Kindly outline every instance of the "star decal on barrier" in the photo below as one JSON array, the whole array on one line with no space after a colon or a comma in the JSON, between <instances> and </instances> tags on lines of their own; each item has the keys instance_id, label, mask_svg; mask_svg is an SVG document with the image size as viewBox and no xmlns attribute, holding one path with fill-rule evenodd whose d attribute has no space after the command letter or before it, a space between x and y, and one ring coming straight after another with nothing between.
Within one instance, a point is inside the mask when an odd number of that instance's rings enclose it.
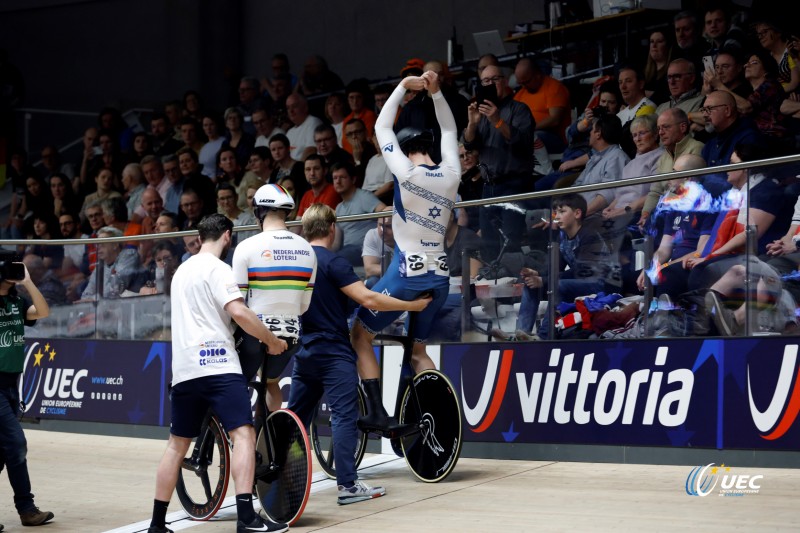
<instances>
[{"instance_id":1,"label":"star decal on barrier","mask_svg":"<svg viewBox=\"0 0 800 533\"><path fill-rule=\"evenodd\" d=\"M429 216L433 219L435 219L441 216L441 209L436 206L429 209Z\"/></svg>"},{"instance_id":2,"label":"star decal on barrier","mask_svg":"<svg viewBox=\"0 0 800 533\"><path fill-rule=\"evenodd\" d=\"M41 359L44 357L45 353L43 353L40 348L34 355L35 359L34 365L32 366L41 366Z\"/></svg>"}]
</instances>

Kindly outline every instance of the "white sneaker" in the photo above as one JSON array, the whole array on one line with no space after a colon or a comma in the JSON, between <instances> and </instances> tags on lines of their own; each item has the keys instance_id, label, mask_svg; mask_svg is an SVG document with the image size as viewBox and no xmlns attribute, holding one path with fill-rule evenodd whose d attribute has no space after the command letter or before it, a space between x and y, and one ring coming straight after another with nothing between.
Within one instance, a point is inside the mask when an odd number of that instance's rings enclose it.
<instances>
[{"instance_id":1,"label":"white sneaker","mask_svg":"<svg viewBox=\"0 0 800 533\"><path fill-rule=\"evenodd\" d=\"M386 492L383 487L372 487L360 480L356 480L354 486L346 489L343 485L338 485L338 505L344 505L376 498L383 496Z\"/></svg>"}]
</instances>

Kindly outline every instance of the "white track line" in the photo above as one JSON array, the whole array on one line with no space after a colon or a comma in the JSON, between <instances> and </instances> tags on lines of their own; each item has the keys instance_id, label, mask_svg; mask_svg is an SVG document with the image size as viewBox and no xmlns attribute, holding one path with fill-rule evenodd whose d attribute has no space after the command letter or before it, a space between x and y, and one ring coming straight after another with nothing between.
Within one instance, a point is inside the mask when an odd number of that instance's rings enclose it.
<instances>
[{"instance_id":1,"label":"white track line","mask_svg":"<svg viewBox=\"0 0 800 533\"><path fill-rule=\"evenodd\" d=\"M166 522L169 528L175 531L196 527L203 526L211 522L230 520L236 520L236 512L235 495L225 498L222 506L215 516L209 521L194 521L183 510L174 512L167 515ZM382 454L368 457L364 459L359 467L359 473L367 474L367 470L374 469L378 472L398 469L405 466L405 461L395 455ZM337 486L335 480L330 479L322 472L317 472L312 475L311 495ZM104 532L107 533L137 533L146 531L151 523L149 519ZM261 508L257 498L254 498L254 505L257 511ZM230 487L234 487L231 482Z\"/></svg>"}]
</instances>

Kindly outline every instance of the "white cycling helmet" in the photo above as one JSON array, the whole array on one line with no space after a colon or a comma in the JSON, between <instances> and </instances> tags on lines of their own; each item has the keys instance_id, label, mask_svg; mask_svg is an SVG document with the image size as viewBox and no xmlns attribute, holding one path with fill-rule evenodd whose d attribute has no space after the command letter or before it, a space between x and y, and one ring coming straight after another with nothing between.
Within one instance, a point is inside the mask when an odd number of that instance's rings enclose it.
<instances>
[{"instance_id":1,"label":"white cycling helmet","mask_svg":"<svg viewBox=\"0 0 800 533\"><path fill-rule=\"evenodd\" d=\"M295 205L294 199L284 187L276 184L268 184L260 187L257 191L253 199L254 214L261 221L268 211L273 209L290 211L294 209Z\"/></svg>"}]
</instances>

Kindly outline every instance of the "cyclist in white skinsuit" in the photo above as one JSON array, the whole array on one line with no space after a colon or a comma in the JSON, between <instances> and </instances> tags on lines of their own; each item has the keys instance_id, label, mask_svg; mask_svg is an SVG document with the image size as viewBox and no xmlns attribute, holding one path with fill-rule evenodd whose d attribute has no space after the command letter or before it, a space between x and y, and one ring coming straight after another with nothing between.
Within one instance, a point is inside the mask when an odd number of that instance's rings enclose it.
<instances>
[{"instance_id":1,"label":"cyclist in white skinsuit","mask_svg":"<svg viewBox=\"0 0 800 533\"><path fill-rule=\"evenodd\" d=\"M267 360L267 403L271 411L281 408L282 396L278 381L283 370L294 352L291 348L298 345L301 331L300 316L308 309L311 299L317 264L313 249L306 240L288 230L285 223L286 216L294 207L294 200L284 188L276 184L268 184L259 188L253 200L254 213L261 223L263 231L243 241L236 247L232 263L234 276L248 306L276 336L285 340L291 349L278 356L270 356ZM236 338L245 377L251 380L266 353L256 339L237 330Z\"/></svg>"},{"instance_id":2,"label":"cyclist in white skinsuit","mask_svg":"<svg viewBox=\"0 0 800 533\"><path fill-rule=\"evenodd\" d=\"M451 111L440 90L437 75L430 71L419 77L411 76L404 78L388 99L376 121L375 130L385 160L395 179L395 195L392 225L396 246L393 260L386 273L372 289L403 300L411 300L426 292L432 292L433 302L417 315L412 363L416 372L435 368L424 345L431 331L434 317L447 298L449 283L449 273L443 245L448 221L454 205L461 174L457 142L456 124ZM368 414L358 422L363 429L387 429L397 423L386 414L382 404L378 380L379 368L373 352L372 344L375 334L397 318L401 312L375 312L362 307L352 331L352 342L359 356L358 365L363 387L368 397ZM406 127L395 136L392 126L398 107L407 89L429 91L442 134L441 143L442 162L437 165L427 153L433 142L432 132Z\"/></svg>"}]
</instances>

